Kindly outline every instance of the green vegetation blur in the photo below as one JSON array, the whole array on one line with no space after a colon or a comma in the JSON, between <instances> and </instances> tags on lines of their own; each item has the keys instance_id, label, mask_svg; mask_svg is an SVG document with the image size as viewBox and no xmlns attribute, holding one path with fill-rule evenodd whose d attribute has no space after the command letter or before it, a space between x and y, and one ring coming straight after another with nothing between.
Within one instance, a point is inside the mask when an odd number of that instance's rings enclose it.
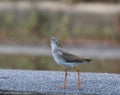
<instances>
[{"instance_id":1,"label":"green vegetation blur","mask_svg":"<svg viewBox=\"0 0 120 95\"><path fill-rule=\"evenodd\" d=\"M61 12L61 11L56 12L39 10L35 8L31 9L33 10L19 12L16 7L16 9L15 10L3 11L0 12L0 43L21 44L29 44L34 45L41 43L48 42L51 36L57 36L61 41L66 42L74 41L74 44L82 43L84 43L84 39L85 41L98 42L102 42L119 44L120 42L120 26L119 28L120 22L120 13L116 14L116 15L113 19L112 16L109 20L109 16L103 17L105 16L101 17L99 15L85 14L84 13L82 14Z\"/></svg>"},{"instance_id":2,"label":"green vegetation blur","mask_svg":"<svg viewBox=\"0 0 120 95\"><path fill-rule=\"evenodd\" d=\"M9 55L5 56L7 55L1 55L0 58L0 66L1 64L0 68L3 69L18 69L33 70L49 70L54 71L52 70L59 71L57 70L63 71L64 69L60 65L56 64L52 57L48 56L30 56L18 55L14 56L13 54L13 56ZM79 68L81 72L97 72L101 73L99 72L106 73L120 73L120 69L119 64L120 60L119 59L115 60L117 59L93 59L91 63L87 64L82 64L78 65L78 69ZM70 68L67 69L70 71L74 71L74 69Z\"/></svg>"},{"instance_id":3,"label":"green vegetation blur","mask_svg":"<svg viewBox=\"0 0 120 95\"><path fill-rule=\"evenodd\" d=\"M77 46L87 44L98 44L100 43L105 44L114 45L118 46L120 43L120 13L116 13L115 19L107 20L106 16L105 18L104 16L102 20L97 19L98 14L96 17L91 14L81 14L69 13L61 11L57 12L53 12L46 10L47 11L41 10L39 10L34 7L31 10L27 11L19 11L18 12L17 7L12 10L0 11L0 43L1 45L5 44L9 45L35 45L33 46L40 45L45 45L50 46L49 41L51 37L51 36L55 36L65 44ZM4 55L0 54L0 68L3 69L17 69L38 70L64 70L60 66L55 63L52 57L46 56L35 56L15 55ZM116 73L120 73L120 67L117 66L120 62L120 60L112 59L95 59L89 64L84 64L79 66L80 70L86 72L101 72ZM113 3L120 2L117 0L114 2L115 0L106 0L106 4L108 2ZM94 0L87 0L84 2L92 2L96 0ZM76 3L81 0L70 0Z\"/></svg>"}]
</instances>

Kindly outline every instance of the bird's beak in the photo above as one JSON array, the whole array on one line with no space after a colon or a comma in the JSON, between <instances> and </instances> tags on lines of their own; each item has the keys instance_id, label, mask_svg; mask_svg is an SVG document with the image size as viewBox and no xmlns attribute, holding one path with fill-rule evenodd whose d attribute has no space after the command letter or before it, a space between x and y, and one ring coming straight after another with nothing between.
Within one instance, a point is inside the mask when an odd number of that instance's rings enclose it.
<instances>
[{"instance_id":1,"label":"bird's beak","mask_svg":"<svg viewBox=\"0 0 120 95\"><path fill-rule=\"evenodd\" d=\"M58 42L56 42L59 47L64 47Z\"/></svg>"}]
</instances>

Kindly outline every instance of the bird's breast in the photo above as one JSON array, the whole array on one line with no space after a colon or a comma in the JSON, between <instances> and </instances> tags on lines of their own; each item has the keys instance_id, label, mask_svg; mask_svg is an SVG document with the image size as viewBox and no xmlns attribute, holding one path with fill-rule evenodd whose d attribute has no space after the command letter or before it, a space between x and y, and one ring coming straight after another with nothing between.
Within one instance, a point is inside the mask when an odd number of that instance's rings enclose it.
<instances>
[{"instance_id":1,"label":"bird's breast","mask_svg":"<svg viewBox=\"0 0 120 95\"><path fill-rule=\"evenodd\" d=\"M53 53L54 61L55 59L56 63L60 64L64 63L64 61L57 53Z\"/></svg>"}]
</instances>

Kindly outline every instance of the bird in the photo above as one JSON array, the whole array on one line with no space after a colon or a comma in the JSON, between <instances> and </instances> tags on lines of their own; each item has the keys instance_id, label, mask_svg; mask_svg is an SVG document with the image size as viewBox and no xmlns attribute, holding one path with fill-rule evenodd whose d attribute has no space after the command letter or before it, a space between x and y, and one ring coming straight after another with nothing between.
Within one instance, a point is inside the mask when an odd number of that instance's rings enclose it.
<instances>
[{"instance_id":1,"label":"bird","mask_svg":"<svg viewBox=\"0 0 120 95\"><path fill-rule=\"evenodd\" d=\"M82 58L68 52L64 51L60 48L64 47L57 41L56 37L51 37L50 41L52 53L54 59L56 63L62 66L63 66L65 73L64 79L64 83L61 87L60 85L59 88L64 89L66 88L67 74L67 68L70 67L74 68L77 72L78 74L78 82L77 86L78 84L78 89L80 89L80 72L78 68L77 67L78 64L87 63L88 63L93 59L83 58Z\"/></svg>"}]
</instances>

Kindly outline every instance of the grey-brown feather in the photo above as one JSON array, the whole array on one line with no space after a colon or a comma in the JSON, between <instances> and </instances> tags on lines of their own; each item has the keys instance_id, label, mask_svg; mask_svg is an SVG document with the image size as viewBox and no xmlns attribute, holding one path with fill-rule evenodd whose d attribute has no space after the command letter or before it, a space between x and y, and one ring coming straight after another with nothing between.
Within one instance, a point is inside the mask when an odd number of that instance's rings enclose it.
<instances>
[{"instance_id":1,"label":"grey-brown feather","mask_svg":"<svg viewBox=\"0 0 120 95\"><path fill-rule=\"evenodd\" d=\"M59 56L66 62L77 63L90 62L91 60L92 59L81 58L70 53L60 50L58 50Z\"/></svg>"}]
</instances>

